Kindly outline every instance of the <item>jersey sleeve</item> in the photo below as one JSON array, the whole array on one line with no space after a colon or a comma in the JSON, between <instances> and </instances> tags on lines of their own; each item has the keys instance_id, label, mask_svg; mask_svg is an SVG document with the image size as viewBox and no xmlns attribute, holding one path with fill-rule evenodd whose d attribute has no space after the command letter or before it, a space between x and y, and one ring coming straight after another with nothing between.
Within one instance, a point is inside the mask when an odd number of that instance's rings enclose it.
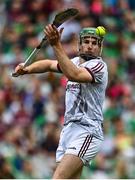
<instances>
[{"instance_id":1,"label":"jersey sleeve","mask_svg":"<svg viewBox=\"0 0 135 180\"><path fill-rule=\"evenodd\" d=\"M60 74L61 72L62 74L62 71L60 67L59 63L57 63L57 68Z\"/></svg>"},{"instance_id":2,"label":"jersey sleeve","mask_svg":"<svg viewBox=\"0 0 135 180\"><path fill-rule=\"evenodd\" d=\"M105 63L104 63L100 61L96 61L94 62L90 62L86 65L85 65L84 69L85 67L89 73L90 73L93 78L93 81L91 82L101 83L103 80L106 73L106 67Z\"/></svg>"}]
</instances>

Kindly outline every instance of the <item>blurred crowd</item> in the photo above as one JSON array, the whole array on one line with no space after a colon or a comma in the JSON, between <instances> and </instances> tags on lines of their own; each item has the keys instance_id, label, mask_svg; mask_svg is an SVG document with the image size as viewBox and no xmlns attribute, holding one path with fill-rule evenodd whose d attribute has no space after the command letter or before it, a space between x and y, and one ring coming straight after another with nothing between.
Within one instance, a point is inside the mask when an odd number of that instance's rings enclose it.
<instances>
[{"instance_id":1,"label":"blurred crowd","mask_svg":"<svg viewBox=\"0 0 135 180\"><path fill-rule=\"evenodd\" d=\"M62 42L65 49L70 58L77 56L77 41L78 33L82 27L103 25L107 30L107 34L104 42L103 57L108 65L109 73L109 81L106 93L106 97L103 109L104 115L104 129L105 139L100 152L90 165L89 167L85 167L83 171L82 178L105 179L124 179L135 178L135 83L134 79L135 75L135 0L1 0L0 3L0 93L0 178L4 179L21 178L43 178L50 179L56 166L55 159L55 153L57 148L60 132L63 124L64 108L64 100L65 88L67 79L63 75L56 73L49 73L28 75L17 78L13 78L11 75L16 65L24 61L30 53L39 43L44 36L43 29L47 23L51 23L56 13L66 8L75 7L80 11L79 16L73 20L63 24L64 30L62 37ZM55 59L55 56L50 46L47 46L42 48L38 54L34 57L35 61L46 58Z\"/></svg>"}]
</instances>

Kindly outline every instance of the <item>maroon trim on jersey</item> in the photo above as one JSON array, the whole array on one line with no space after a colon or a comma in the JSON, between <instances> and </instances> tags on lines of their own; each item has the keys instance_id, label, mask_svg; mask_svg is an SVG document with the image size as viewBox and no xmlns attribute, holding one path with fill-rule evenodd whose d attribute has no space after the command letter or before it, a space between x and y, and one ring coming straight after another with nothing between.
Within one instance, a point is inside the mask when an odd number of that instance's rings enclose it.
<instances>
[{"instance_id":1,"label":"maroon trim on jersey","mask_svg":"<svg viewBox=\"0 0 135 180\"><path fill-rule=\"evenodd\" d=\"M97 73L103 69L104 65L100 62L93 67L91 69L93 73Z\"/></svg>"},{"instance_id":2,"label":"maroon trim on jersey","mask_svg":"<svg viewBox=\"0 0 135 180\"><path fill-rule=\"evenodd\" d=\"M104 65L100 66L95 72L94 70L94 73L98 73L99 72L104 68Z\"/></svg>"},{"instance_id":3,"label":"maroon trim on jersey","mask_svg":"<svg viewBox=\"0 0 135 180\"><path fill-rule=\"evenodd\" d=\"M62 71L59 64L57 62L57 67L58 71L62 73Z\"/></svg>"},{"instance_id":4,"label":"maroon trim on jersey","mask_svg":"<svg viewBox=\"0 0 135 180\"><path fill-rule=\"evenodd\" d=\"M87 137L86 137L82 146L78 154L78 157L84 158L83 157L88 149L90 145L90 144L92 141L93 136L91 135L87 135Z\"/></svg>"},{"instance_id":5,"label":"maroon trim on jersey","mask_svg":"<svg viewBox=\"0 0 135 180\"><path fill-rule=\"evenodd\" d=\"M91 70L95 70L95 67L97 69L99 65L100 67L101 63L102 62L98 62L95 66L91 68Z\"/></svg>"},{"instance_id":6,"label":"maroon trim on jersey","mask_svg":"<svg viewBox=\"0 0 135 180\"><path fill-rule=\"evenodd\" d=\"M95 82L95 78L93 72L87 67L84 68L89 72L92 77L92 82Z\"/></svg>"}]
</instances>

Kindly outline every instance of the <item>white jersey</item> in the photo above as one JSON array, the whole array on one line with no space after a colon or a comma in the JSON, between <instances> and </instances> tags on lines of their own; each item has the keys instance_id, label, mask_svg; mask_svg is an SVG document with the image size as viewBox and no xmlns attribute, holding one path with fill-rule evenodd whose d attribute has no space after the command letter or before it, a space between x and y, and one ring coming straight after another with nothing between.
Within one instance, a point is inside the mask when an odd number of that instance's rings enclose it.
<instances>
[{"instance_id":1,"label":"white jersey","mask_svg":"<svg viewBox=\"0 0 135 180\"><path fill-rule=\"evenodd\" d=\"M65 121L65 125L70 123L68 122L75 122L87 127L90 132L91 133L98 137L102 139L103 134L102 130L101 125L103 121L103 115L102 110L103 102L105 98L105 93L107 85L108 79L108 72L106 63L100 57L96 59L92 59L83 63L79 65L79 57L76 57L71 60L76 66L81 67L85 67L92 76L93 78L93 82L87 83L81 83L68 81L67 84L66 88L65 107L65 117L64 115Z\"/></svg>"}]
</instances>

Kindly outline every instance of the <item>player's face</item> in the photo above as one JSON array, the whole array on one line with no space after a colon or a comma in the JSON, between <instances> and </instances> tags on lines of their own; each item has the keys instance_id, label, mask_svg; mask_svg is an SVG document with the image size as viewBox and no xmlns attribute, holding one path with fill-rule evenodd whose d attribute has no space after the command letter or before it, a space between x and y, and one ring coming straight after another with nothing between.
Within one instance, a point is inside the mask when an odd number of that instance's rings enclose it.
<instances>
[{"instance_id":1,"label":"player's face","mask_svg":"<svg viewBox=\"0 0 135 180\"><path fill-rule=\"evenodd\" d=\"M101 47L99 46L97 38L93 37L84 37L82 40L82 42L80 46L80 53L87 54L94 56L99 56Z\"/></svg>"}]
</instances>

